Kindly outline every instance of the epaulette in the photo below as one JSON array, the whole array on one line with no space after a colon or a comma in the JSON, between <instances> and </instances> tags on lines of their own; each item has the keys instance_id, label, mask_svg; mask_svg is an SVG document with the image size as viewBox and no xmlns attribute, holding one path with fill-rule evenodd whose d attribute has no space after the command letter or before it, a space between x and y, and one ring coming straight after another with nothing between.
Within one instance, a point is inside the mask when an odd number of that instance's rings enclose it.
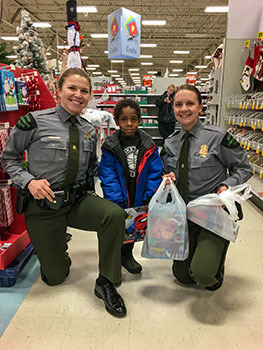
<instances>
[{"instance_id":1,"label":"epaulette","mask_svg":"<svg viewBox=\"0 0 263 350\"><path fill-rule=\"evenodd\" d=\"M31 113L29 113L25 115L20 117L17 122L15 126L19 129L24 131L28 131L33 129L37 127L36 121L35 120Z\"/></svg>"},{"instance_id":2,"label":"epaulette","mask_svg":"<svg viewBox=\"0 0 263 350\"><path fill-rule=\"evenodd\" d=\"M236 148L240 146L239 142L230 134L228 133L227 132L222 140L221 145L226 147L227 148L232 148L230 149Z\"/></svg>"}]
</instances>

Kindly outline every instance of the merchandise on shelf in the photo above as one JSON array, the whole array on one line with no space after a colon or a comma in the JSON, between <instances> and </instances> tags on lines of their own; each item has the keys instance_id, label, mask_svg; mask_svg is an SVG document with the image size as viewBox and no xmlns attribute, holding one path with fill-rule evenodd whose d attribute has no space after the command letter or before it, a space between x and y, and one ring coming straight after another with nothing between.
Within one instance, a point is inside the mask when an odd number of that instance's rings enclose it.
<instances>
[{"instance_id":1,"label":"merchandise on shelf","mask_svg":"<svg viewBox=\"0 0 263 350\"><path fill-rule=\"evenodd\" d=\"M0 71L0 111L7 111L18 110L18 106L17 97L15 89L15 80L14 73L8 70L3 67Z\"/></svg>"}]
</instances>

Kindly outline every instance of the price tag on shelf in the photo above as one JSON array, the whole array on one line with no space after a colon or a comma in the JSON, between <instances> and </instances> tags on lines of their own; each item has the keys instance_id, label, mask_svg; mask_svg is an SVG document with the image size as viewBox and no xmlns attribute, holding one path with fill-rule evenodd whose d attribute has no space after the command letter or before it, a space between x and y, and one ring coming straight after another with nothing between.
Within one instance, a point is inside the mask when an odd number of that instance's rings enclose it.
<instances>
[{"instance_id":1,"label":"price tag on shelf","mask_svg":"<svg viewBox=\"0 0 263 350\"><path fill-rule=\"evenodd\" d=\"M258 100L255 108L257 111L259 108L259 104Z\"/></svg>"},{"instance_id":2,"label":"price tag on shelf","mask_svg":"<svg viewBox=\"0 0 263 350\"><path fill-rule=\"evenodd\" d=\"M252 106L252 110L256 109L255 108L255 101L254 99Z\"/></svg>"},{"instance_id":3,"label":"price tag on shelf","mask_svg":"<svg viewBox=\"0 0 263 350\"><path fill-rule=\"evenodd\" d=\"M246 40L244 44L244 47L247 49L248 48L250 44L250 40Z\"/></svg>"},{"instance_id":4,"label":"price tag on shelf","mask_svg":"<svg viewBox=\"0 0 263 350\"><path fill-rule=\"evenodd\" d=\"M257 120L257 128L260 128L260 120Z\"/></svg>"},{"instance_id":5,"label":"price tag on shelf","mask_svg":"<svg viewBox=\"0 0 263 350\"><path fill-rule=\"evenodd\" d=\"M259 175L259 178L262 179L263 177L263 175L262 170Z\"/></svg>"},{"instance_id":6,"label":"price tag on shelf","mask_svg":"<svg viewBox=\"0 0 263 350\"><path fill-rule=\"evenodd\" d=\"M256 153L257 154L259 154L259 146L257 146Z\"/></svg>"},{"instance_id":7,"label":"price tag on shelf","mask_svg":"<svg viewBox=\"0 0 263 350\"><path fill-rule=\"evenodd\" d=\"M227 109L231 108L230 107L230 104L228 102L227 104Z\"/></svg>"},{"instance_id":8,"label":"price tag on shelf","mask_svg":"<svg viewBox=\"0 0 263 350\"><path fill-rule=\"evenodd\" d=\"M244 140L242 140L240 144L240 146L243 146L244 144Z\"/></svg>"},{"instance_id":9,"label":"price tag on shelf","mask_svg":"<svg viewBox=\"0 0 263 350\"><path fill-rule=\"evenodd\" d=\"M258 40L262 40L263 38L263 32L258 32L257 40L258 38Z\"/></svg>"},{"instance_id":10,"label":"price tag on shelf","mask_svg":"<svg viewBox=\"0 0 263 350\"><path fill-rule=\"evenodd\" d=\"M242 102L240 102L239 107L239 109L242 109Z\"/></svg>"}]
</instances>

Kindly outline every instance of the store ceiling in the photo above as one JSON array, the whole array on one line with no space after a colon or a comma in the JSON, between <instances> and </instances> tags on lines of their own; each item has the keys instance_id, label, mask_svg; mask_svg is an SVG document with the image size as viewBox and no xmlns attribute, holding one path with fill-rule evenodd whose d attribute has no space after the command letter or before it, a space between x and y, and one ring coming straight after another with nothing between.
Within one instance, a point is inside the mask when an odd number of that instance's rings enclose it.
<instances>
[{"instance_id":1,"label":"store ceiling","mask_svg":"<svg viewBox=\"0 0 263 350\"><path fill-rule=\"evenodd\" d=\"M202 0L198 1L188 0L140 0L134 1L130 0L118 1L105 0L95 1L77 0L77 6L97 6L98 13L89 13L87 17L82 13L78 13L78 20L81 27L80 35L85 35L82 55L90 57L84 61L88 64L100 64L99 71L108 76L107 70L116 69L126 80L131 85L127 68L140 68L141 75L153 70L160 72L162 77L165 73L167 67L171 74L173 69L183 68L184 72L179 75L184 75L188 71L198 71L200 76L206 76L211 69L211 60L203 59L207 55L211 55L222 42L226 34L227 18L227 13L204 13L205 6L228 6L228 0ZM2 11L0 7L0 36L16 36L16 27L20 25L21 19L21 10L24 9L28 11L33 22L49 22L53 27L45 29L36 28L45 47L50 47L52 55L47 58L60 58L62 52L55 47L66 43L67 35L65 27L67 25L66 0L13 0L0 0L4 4ZM165 26L141 26L141 43L157 43L157 48L141 48L141 54L146 55L152 54L154 58L125 60L124 64L112 63L104 52L107 48L107 39L92 39L90 33L107 33L107 21L108 15L120 7L124 7L141 15L142 20L163 19L167 21ZM190 50L190 54L186 55L173 54L173 50ZM207 69L195 69L194 65L210 63ZM185 61L181 64L173 64L168 61L177 59ZM142 66L140 62L152 62L153 66ZM9 43L11 49L13 43Z\"/></svg>"}]
</instances>

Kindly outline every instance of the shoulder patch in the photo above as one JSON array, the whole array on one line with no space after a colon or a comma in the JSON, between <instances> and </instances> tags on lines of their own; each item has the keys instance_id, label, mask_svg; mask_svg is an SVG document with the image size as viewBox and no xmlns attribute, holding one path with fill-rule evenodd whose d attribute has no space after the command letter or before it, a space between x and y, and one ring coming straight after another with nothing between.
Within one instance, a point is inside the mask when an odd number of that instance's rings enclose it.
<instances>
[{"instance_id":1,"label":"shoulder patch","mask_svg":"<svg viewBox=\"0 0 263 350\"><path fill-rule=\"evenodd\" d=\"M16 127L21 130L26 131L31 130L37 127L37 126L36 122L34 118L31 114L32 113L29 113L25 115L20 117L18 120L16 124Z\"/></svg>"},{"instance_id":2,"label":"shoulder patch","mask_svg":"<svg viewBox=\"0 0 263 350\"><path fill-rule=\"evenodd\" d=\"M239 142L230 134L228 133L226 133L221 143L221 145L226 147L227 148L236 148L240 146Z\"/></svg>"}]
</instances>

